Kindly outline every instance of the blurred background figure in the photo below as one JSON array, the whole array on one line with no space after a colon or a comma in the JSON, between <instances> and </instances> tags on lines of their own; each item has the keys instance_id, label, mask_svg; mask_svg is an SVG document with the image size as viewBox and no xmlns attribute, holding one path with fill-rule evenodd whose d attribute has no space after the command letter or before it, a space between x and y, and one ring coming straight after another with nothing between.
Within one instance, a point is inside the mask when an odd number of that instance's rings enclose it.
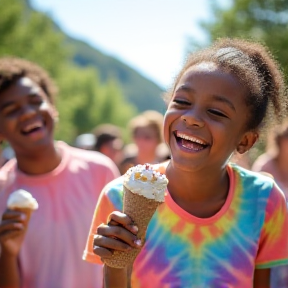
<instances>
[{"instance_id":1,"label":"blurred background figure","mask_svg":"<svg viewBox=\"0 0 288 288\"><path fill-rule=\"evenodd\" d=\"M7 146L4 148L3 147L2 154L2 158L4 161L3 165L11 159L15 158L15 153L11 146L9 145Z\"/></svg>"},{"instance_id":2,"label":"blurred background figure","mask_svg":"<svg viewBox=\"0 0 288 288\"><path fill-rule=\"evenodd\" d=\"M138 164L153 163L157 163L164 161L162 157L167 158L166 152L167 148L163 154L163 156L157 149L160 144L163 145L162 136L162 131L163 115L157 111L151 110L147 110L130 120L129 125L128 125L133 143L127 144L130 145L124 148L125 156L120 166L120 171L122 175L131 167ZM161 149L163 153L163 149ZM161 159L159 156L161 155Z\"/></svg>"},{"instance_id":3,"label":"blurred background figure","mask_svg":"<svg viewBox=\"0 0 288 288\"><path fill-rule=\"evenodd\" d=\"M96 127L93 132L96 140L94 147L95 150L98 151L107 156L114 161L115 164L119 167L121 160L122 162L123 154L123 149L124 143L123 141L121 128L115 125L106 123L108 124L101 124Z\"/></svg>"},{"instance_id":4,"label":"blurred background figure","mask_svg":"<svg viewBox=\"0 0 288 288\"><path fill-rule=\"evenodd\" d=\"M74 142L74 145L75 147L87 150L94 150L95 144L96 142L95 135L91 133L84 133L86 134L81 134L77 136Z\"/></svg>"},{"instance_id":5,"label":"blurred background figure","mask_svg":"<svg viewBox=\"0 0 288 288\"><path fill-rule=\"evenodd\" d=\"M243 154L239 154L238 152L235 152L230 159L230 162L233 163L234 163L246 169L250 170L251 168L251 159L249 151L247 151L247 152Z\"/></svg>"},{"instance_id":6,"label":"blurred background figure","mask_svg":"<svg viewBox=\"0 0 288 288\"><path fill-rule=\"evenodd\" d=\"M286 199L288 196L288 118L280 125L274 127L270 132L269 130L268 135L266 148L266 152L261 155L257 158L252 166L253 171L261 172L265 172L271 174L274 178L277 183L286 195Z\"/></svg>"},{"instance_id":7,"label":"blurred background figure","mask_svg":"<svg viewBox=\"0 0 288 288\"><path fill-rule=\"evenodd\" d=\"M287 201L288 193L288 118L280 125L275 127L270 131L268 133L266 149L266 152L261 155L257 158L252 166L252 171L263 172L268 173L273 176L276 182L285 194ZM284 266L279 266L275 268L271 269L271 288L288 288L288 265Z\"/></svg>"},{"instance_id":8,"label":"blurred background figure","mask_svg":"<svg viewBox=\"0 0 288 288\"><path fill-rule=\"evenodd\" d=\"M170 159L170 151L168 145L164 142L163 142L159 144L156 149L156 156L159 162L162 162Z\"/></svg>"},{"instance_id":9,"label":"blurred background figure","mask_svg":"<svg viewBox=\"0 0 288 288\"><path fill-rule=\"evenodd\" d=\"M10 147L12 146L8 145L4 147L0 147L0 168L7 162L11 159L15 157L15 155L14 150Z\"/></svg>"}]
</instances>

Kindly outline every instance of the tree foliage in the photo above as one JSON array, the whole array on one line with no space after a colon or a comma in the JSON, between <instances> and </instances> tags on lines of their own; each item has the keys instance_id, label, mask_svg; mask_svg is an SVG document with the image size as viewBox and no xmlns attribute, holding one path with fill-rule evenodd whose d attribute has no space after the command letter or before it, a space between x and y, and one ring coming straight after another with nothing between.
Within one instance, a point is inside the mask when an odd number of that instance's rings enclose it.
<instances>
[{"instance_id":1,"label":"tree foliage","mask_svg":"<svg viewBox=\"0 0 288 288\"><path fill-rule=\"evenodd\" d=\"M96 67L99 71L99 76L102 81L105 81L112 78L117 79L120 84L121 82L121 87L126 99L137 107L137 111L152 110L156 110L160 112L165 112L165 105L162 98L163 90L157 85L150 80L144 77L139 73L124 63L114 57L104 54L98 50L95 49L85 42L73 39L69 37L68 41L75 51L73 59L76 64L83 67L90 66Z\"/></svg>"},{"instance_id":2,"label":"tree foliage","mask_svg":"<svg viewBox=\"0 0 288 288\"><path fill-rule=\"evenodd\" d=\"M73 64L73 50L67 43L67 38L55 25L49 17L41 13L33 11L29 6L27 2L23 0L0 0L1 7L0 12L0 57L9 56L15 56L24 58L37 63L47 70L55 81L59 89L59 94L56 100L56 106L59 111L60 119L56 131L56 138L69 142L72 142L78 134L91 131L95 126L101 123L112 123L125 127L126 123L136 114L137 109L125 99L119 83L112 76L105 81L99 79L99 72L96 68L88 67L83 68Z\"/></svg>"},{"instance_id":3,"label":"tree foliage","mask_svg":"<svg viewBox=\"0 0 288 288\"><path fill-rule=\"evenodd\" d=\"M287 75L288 69L288 55L287 51L288 43L288 0L231 0L230 2L229 8L224 8L215 2L212 5L212 19L209 21L202 22L201 25L205 32L209 34L210 42L220 37L235 37L251 39L262 42L269 48L279 61Z\"/></svg>"}]
</instances>

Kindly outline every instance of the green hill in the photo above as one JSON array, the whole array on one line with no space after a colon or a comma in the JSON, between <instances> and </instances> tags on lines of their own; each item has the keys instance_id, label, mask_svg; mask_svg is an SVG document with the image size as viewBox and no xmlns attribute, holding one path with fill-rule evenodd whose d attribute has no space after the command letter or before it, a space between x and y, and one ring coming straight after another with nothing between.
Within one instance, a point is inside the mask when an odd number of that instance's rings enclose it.
<instances>
[{"instance_id":1,"label":"green hill","mask_svg":"<svg viewBox=\"0 0 288 288\"><path fill-rule=\"evenodd\" d=\"M119 84L122 89L125 98L136 107L139 112L150 109L160 111L162 114L165 110L165 105L162 99L163 90L157 84L143 76L137 71L114 57L107 55L96 48L83 41L74 38L64 32L54 20L49 15L45 15L54 22L55 28L63 34L64 34L70 47L72 48L72 59L77 66L84 67L89 66L94 67L98 70L100 78L104 82L109 78L114 78ZM30 0L24 0L25 4L29 10L35 10L29 1Z\"/></svg>"},{"instance_id":2,"label":"green hill","mask_svg":"<svg viewBox=\"0 0 288 288\"><path fill-rule=\"evenodd\" d=\"M139 111L142 111L150 109L156 110L160 112L164 112L165 106L161 97L163 92L160 87L150 80L144 77L138 72L122 62L113 57L106 55L95 48L82 41L69 37L68 38L68 42L73 48L73 59L78 66L89 66L96 67L100 74L101 81L106 81L110 76L117 80L122 88L124 95L127 99L129 101L136 106Z\"/></svg>"}]
</instances>

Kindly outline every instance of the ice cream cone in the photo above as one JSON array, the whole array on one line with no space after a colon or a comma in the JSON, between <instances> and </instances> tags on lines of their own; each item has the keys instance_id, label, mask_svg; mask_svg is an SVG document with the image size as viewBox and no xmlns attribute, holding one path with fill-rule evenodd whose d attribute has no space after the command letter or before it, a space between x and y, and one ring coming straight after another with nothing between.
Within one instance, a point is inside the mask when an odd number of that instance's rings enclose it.
<instances>
[{"instance_id":1,"label":"ice cream cone","mask_svg":"<svg viewBox=\"0 0 288 288\"><path fill-rule=\"evenodd\" d=\"M25 213L26 217L24 223L25 224L29 223L31 216L34 210L27 208L17 208L13 209L24 213Z\"/></svg>"},{"instance_id":2,"label":"ice cream cone","mask_svg":"<svg viewBox=\"0 0 288 288\"><path fill-rule=\"evenodd\" d=\"M10 209L20 211L26 214L26 218L24 222L25 226L27 227L31 217L33 211L37 209L38 209L38 204L35 198L28 192L22 189L19 189L10 194L7 200L7 207Z\"/></svg>"},{"instance_id":3,"label":"ice cream cone","mask_svg":"<svg viewBox=\"0 0 288 288\"><path fill-rule=\"evenodd\" d=\"M149 199L144 196L137 194L132 192L123 185L124 195L123 212L131 218L138 228L137 238L141 240L142 246L145 241L146 230L151 219L157 208L162 202L155 201L155 199ZM130 252L118 251L114 251L112 258L103 260L105 264L111 267L118 268L123 268L133 263L135 259L140 252L140 249L134 248Z\"/></svg>"}]
</instances>

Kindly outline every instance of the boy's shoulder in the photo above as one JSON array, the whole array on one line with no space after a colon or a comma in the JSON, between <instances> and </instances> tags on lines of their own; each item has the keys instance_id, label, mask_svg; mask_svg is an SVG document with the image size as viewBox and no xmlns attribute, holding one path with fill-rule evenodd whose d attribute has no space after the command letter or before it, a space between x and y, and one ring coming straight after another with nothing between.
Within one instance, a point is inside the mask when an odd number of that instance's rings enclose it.
<instances>
[{"instance_id":1,"label":"boy's shoulder","mask_svg":"<svg viewBox=\"0 0 288 288\"><path fill-rule=\"evenodd\" d=\"M74 147L71 146L66 143L61 141L57 141L57 146L61 149L62 153L66 154L71 162L79 161L87 163L89 165L104 166L113 167L114 169L115 164L110 158L101 153L97 151L86 150Z\"/></svg>"}]
</instances>

